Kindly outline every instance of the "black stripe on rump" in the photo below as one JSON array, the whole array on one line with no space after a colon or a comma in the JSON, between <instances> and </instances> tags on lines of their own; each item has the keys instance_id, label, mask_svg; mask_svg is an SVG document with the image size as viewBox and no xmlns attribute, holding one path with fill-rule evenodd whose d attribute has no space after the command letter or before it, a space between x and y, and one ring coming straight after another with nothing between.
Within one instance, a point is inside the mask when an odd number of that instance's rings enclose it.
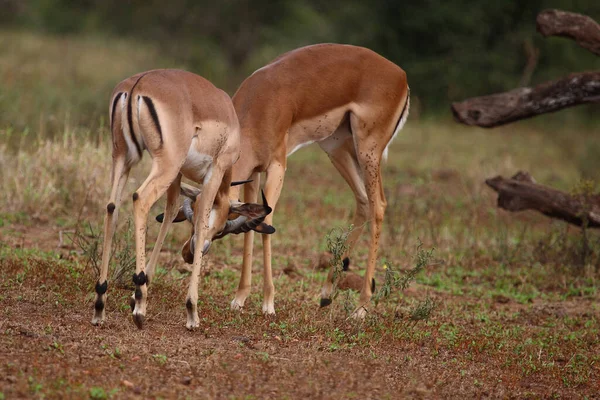
<instances>
[{"instance_id":1,"label":"black stripe on rump","mask_svg":"<svg viewBox=\"0 0 600 400\"><path fill-rule=\"evenodd\" d=\"M133 92L136 86L144 75L146 74L142 74L138 79L132 87L129 97L127 107L127 117L130 131L130 135L135 145L138 152L139 157L142 158L142 150L140 145L137 140L134 130L132 122L132 102Z\"/></svg>"},{"instance_id":2,"label":"black stripe on rump","mask_svg":"<svg viewBox=\"0 0 600 400\"><path fill-rule=\"evenodd\" d=\"M408 86L407 91L408 91L407 94L406 101L400 116L394 129L392 132L393 134L397 130L400 123L406 112L407 107L409 103L410 93L410 89Z\"/></svg>"},{"instance_id":3,"label":"black stripe on rump","mask_svg":"<svg viewBox=\"0 0 600 400\"><path fill-rule=\"evenodd\" d=\"M157 113L152 100L148 97L146 96L142 96L143 99L147 106L149 110L155 125L159 133L160 139L160 143L163 144L163 139L161 126L158 117Z\"/></svg>"},{"instance_id":4,"label":"black stripe on rump","mask_svg":"<svg viewBox=\"0 0 600 400\"><path fill-rule=\"evenodd\" d=\"M115 97L113 101L111 113L111 132L113 131L114 119L114 117L116 106L119 100L123 93L121 92L119 92Z\"/></svg>"}]
</instances>

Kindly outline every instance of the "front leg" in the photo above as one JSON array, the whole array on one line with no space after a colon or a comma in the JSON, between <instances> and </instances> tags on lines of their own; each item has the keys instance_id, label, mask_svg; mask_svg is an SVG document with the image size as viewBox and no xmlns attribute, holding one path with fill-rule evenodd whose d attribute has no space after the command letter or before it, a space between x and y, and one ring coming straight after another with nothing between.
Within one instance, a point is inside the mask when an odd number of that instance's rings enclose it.
<instances>
[{"instance_id":1,"label":"front leg","mask_svg":"<svg viewBox=\"0 0 600 400\"><path fill-rule=\"evenodd\" d=\"M204 185L203 190L198 201L194 204L194 213L195 217L194 225L196 234L195 240L193 264L188 293L186 301L187 319L186 328L191 331L199 327L199 318L197 310L199 277L201 268L204 251L207 251L211 240L208 236L210 228L211 213L213 213L213 205L223 177L224 173L223 169L215 165L209 182Z\"/></svg>"},{"instance_id":2,"label":"front leg","mask_svg":"<svg viewBox=\"0 0 600 400\"><path fill-rule=\"evenodd\" d=\"M238 288L234 299L231 303L231 310L240 310L244 307L245 301L250 294L251 286L251 281L253 254L254 230L244 233L244 248L242 270L241 276ZM252 181L245 185L244 200L247 203L255 203L258 198L258 192L260 185L260 173L253 173L251 177Z\"/></svg>"},{"instance_id":3,"label":"front leg","mask_svg":"<svg viewBox=\"0 0 600 400\"><path fill-rule=\"evenodd\" d=\"M265 185L265 196L269 205L273 210L265 219L265 224L272 225L273 215L282 190L285 172L285 164L286 160L284 156L282 161L276 161L267 169ZM275 291L272 275L271 254L271 235L263 234L263 249L264 261L263 280L263 300L262 311L264 315L275 315L274 299Z\"/></svg>"}]
</instances>

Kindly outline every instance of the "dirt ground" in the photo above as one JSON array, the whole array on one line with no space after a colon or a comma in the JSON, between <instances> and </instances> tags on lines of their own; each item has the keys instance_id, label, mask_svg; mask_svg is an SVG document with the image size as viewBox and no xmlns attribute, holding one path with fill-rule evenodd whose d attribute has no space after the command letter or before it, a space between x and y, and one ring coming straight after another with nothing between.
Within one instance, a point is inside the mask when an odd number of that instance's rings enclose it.
<instances>
[{"instance_id":1,"label":"dirt ground","mask_svg":"<svg viewBox=\"0 0 600 400\"><path fill-rule=\"evenodd\" d=\"M440 305L437 313L429 322L406 323L396 310L395 316L379 308L362 325L346 318L340 302L326 309L318 309L318 280L278 276L277 317L265 319L260 313L260 297L257 283L242 314L228 310L238 272L226 273L227 266L214 265L200 294L201 329L189 333L185 328L184 296L188 277L168 269L150 290L149 318L144 329L139 331L132 322L126 301L132 290L109 287L107 322L101 327L91 326L93 280L80 257L72 250L57 247L60 228L44 225L3 227L0 279L0 391L2 398L369 398L600 398L600 379L597 298L581 297L559 302L536 300L524 305L502 296L484 299L433 291L433 296ZM425 285L415 284L404 294L407 299L419 299L432 292ZM163 260L177 260L177 254L165 251ZM313 272L303 265L300 272L306 277Z\"/></svg>"}]
</instances>

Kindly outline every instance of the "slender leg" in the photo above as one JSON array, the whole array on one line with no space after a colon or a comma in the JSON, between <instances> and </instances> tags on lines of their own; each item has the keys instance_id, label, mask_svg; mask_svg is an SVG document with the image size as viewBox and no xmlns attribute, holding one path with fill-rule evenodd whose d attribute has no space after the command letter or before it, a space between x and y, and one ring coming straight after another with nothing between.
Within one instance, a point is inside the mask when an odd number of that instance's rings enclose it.
<instances>
[{"instance_id":1,"label":"slender leg","mask_svg":"<svg viewBox=\"0 0 600 400\"><path fill-rule=\"evenodd\" d=\"M269 204L272 208L273 212L265 218L265 223L272 225L273 216L276 205L280 196L283 185L285 172L285 164L286 160L285 155L282 158L283 161L274 161L268 168L266 172L265 191L265 196ZM262 235L263 240L264 264L263 275L264 279L263 286L263 301L262 310L265 315L275 315L274 300L275 291L272 276L271 253L271 235Z\"/></svg>"},{"instance_id":2,"label":"slender leg","mask_svg":"<svg viewBox=\"0 0 600 400\"><path fill-rule=\"evenodd\" d=\"M359 304L353 315L357 318L364 318L367 310L366 308L372 296L372 286L377 258L378 251L383 220L387 203L384 194L381 175L381 157L387 141L379 141L373 138L378 138L385 137L385 134L377 135L372 129L369 135L360 131L358 118L354 116L351 119L352 129L355 134L354 138L358 152L358 158L362 173L369 202L370 228L370 242L367 268L364 277L364 281L359 300Z\"/></svg>"},{"instance_id":3,"label":"slender leg","mask_svg":"<svg viewBox=\"0 0 600 400\"><path fill-rule=\"evenodd\" d=\"M249 296L251 289L251 281L253 254L253 249L254 231L250 231L244 234L244 248L242 270L240 281L235 297L231 303L231 310L239 310L243 308L247 297ZM244 201L247 203L253 203L257 201L258 191L260 184L260 174L256 172L251 175L252 182L245 184Z\"/></svg>"},{"instance_id":4,"label":"slender leg","mask_svg":"<svg viewBox=\"0 0 600 400\"><path fill-rule=\"evenodd\" d=\"M107 281L108 267L111 255L111 250L112 242L118 218L118 210L121 203L122 192L127 180L130 169L126 166L124 158L113 159L113 164L111 177L112 179L112 188L104 223L104 238L100 274L96 285L95 312L92 321L92 325L97 325L103 322L105 318L105 309L107 298Z\"/></svg>"},{"instance_id":5,"label":"slender leg","mask_svg":"<svg viewBox=\"0 0 600 400\"><path fill-rule=\"evenodd\" d=\"M353 248L363 229L369 213L368 199L362 173L360 169L354 148L354 142L350 136L338 147L334 148L322 146L325 151L327 152L332 163L349 185L354 194L356 202L356 209L353 222L353 229L348 238L347 245L348 248L345 255L345 262L350 262L347 257L349 253ZM333 269L331 270L321 290L321 307L331 304L331 295L333 291Z\"/></svg>"},{"instance_id":6,"label":"slender leg","mask_svg":"<svg viewBox=\"0 0 600 400\"><path fill-rule=\"evenodd\" d=\"M159 254L163 245L167 233L178 210L178 204L180 188L180 184L182 175L180 173L167 190L167 203L166 203L163 221L153 250L149 261L146 267L146 272L148 283L149 285L152 280L155 270Z\"/></svg>"},{"instance_id":7,"label":"slender leg","mask_svg":"<svg viewBox=\"0 0 600 400\"><path fill-rule=\"evenodd\" d=\"M135 306L133 310L133 319L138 328L142 328L145 320L147 301L147 286L148 280L145 271L145 252L147 224L147 219L149 211L152 206L167 190L177 178L179 173L179 165L174 165L163 160L155 157L153 162L152 169L149 176L137 191L133 194L134 208L135 241L136 245L136 272L134 275L133 280L136 286L134 298L135 298Z\"/></svg>"},{"instance_id":8,"label":"slender leg","mask_svg":"<svg viewBox=\"0 0 600 400\"><path fill-rule=\"evenodd\" d=\"M191 330L199 327L199 319L197 310L199 277L202 262L204 245L206 240L210 240L207 236L209 229L209 222L211 211L220 186L223 178L223 171L222 167L214 166L212 175L208 183L205 184L199 199L194 206L194 211L195 219L194 224L196 237L193 266L188 293L186 301L187 318L186 329Z\"/></svg>"}]
</instances>

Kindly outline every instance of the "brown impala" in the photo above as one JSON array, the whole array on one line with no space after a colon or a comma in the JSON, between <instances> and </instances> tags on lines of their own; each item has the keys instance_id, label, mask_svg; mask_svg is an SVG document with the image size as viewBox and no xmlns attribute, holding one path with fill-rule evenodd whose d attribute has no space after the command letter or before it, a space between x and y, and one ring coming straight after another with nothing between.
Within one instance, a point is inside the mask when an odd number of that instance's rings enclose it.
<instances>
[{"instance_id":1,"label":"brown impala","mask_svg":"<svg viewBox=\"0 0 600 400\"><path fill-rule=\"evenodd\" d=\"M301 48L284 54L254 73L244 81L232 99L241 125L241 156L233 168L233 180L253 179L245 187L244 198L245 202L256 202L261 172L266 172L265 193L269 204L274 208L282 190L288 156L303 147L316 142L328 155L333 164L354 192L356 203L353 230L349 238L349 249L355 244L367 219L372 223L368 263L359 303L353 316L363 318L373 290L372 285L386 203L381 180L381 161L386 158L388 146L407 120L409 105L409 89L405 72L398 66L374 52L365 48L338 44L321 44ZM250 291L253 248L253 231L245 233L242 275L236 295L231 304L232 309L242 308ZM274 314L274 289L271 264L271 237L263 234L264 268L264 283L263 314ZM332 285L329 279L322 290L321 305L329 305ZM231 190L231 199L238 199L238 188ZM265 223L271 224L273 214L266 216Z\"/></svg>"},{"instance_id":2,"label":"brown impala","mask_svg":"<svg viewBox=\"0 0 600 400\"><path fill-rule=\"evenodd\" d=\"M136 288L131 303L134 321L140 329L145 319L147 299L147 287L153 276L158 256L168 230L177 212L182 175L202 185L202 190L181 188L183 193L199 200L194 203L193 218L190 200L184 203L183 212L194 225L194 235L186 246L203 250L194 252L192 273L186 302L187 314L187 329L200 326L197 311L198 281L203 253L207 251L212 239L257 228L262 232L273 232L261 223L271 210L268 205L244 204L229 201L229 192L232 179L232 166L240 155L240 128L232 102L228 95L200 76L180 70L156 70L135 75L119 83L114 90L110 102L110 120L113 144L112 187L105 220L102 259L100 274L96 287L95 313L92 322L95 326L105 319L108 264L122 191L131 168L140 161L144 150L148 151L152 158L152 167L148 177L133 195L136 254L136 272L133 277ZM150 208L166 191L167 197L165 215L153 252L146 266L145 249L147 218Z\"/></svg>"}]
</instances>

